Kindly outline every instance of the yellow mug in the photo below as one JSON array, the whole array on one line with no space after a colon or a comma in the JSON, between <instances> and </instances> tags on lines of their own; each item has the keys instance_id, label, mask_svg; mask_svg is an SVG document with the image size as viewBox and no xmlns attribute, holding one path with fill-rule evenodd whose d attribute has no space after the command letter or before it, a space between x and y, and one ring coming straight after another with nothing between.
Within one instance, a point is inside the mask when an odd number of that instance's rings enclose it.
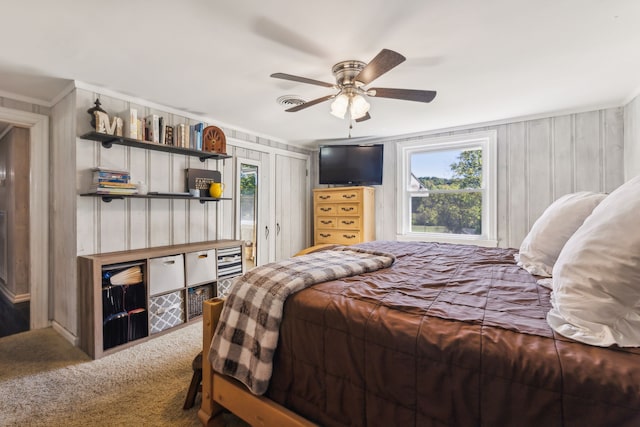
<instances>
[{"instance_id":1,"label":"yellow mug","mask_svg":"<svg viewBox=\"0 0 640 427\"><path fill-rule=\"evenodd\" d=\"M211 197L215 198L219 198L221 197L225 187L226 186L222 183L216 182L212 182L209 187L209 193Z\"/></svg>"}]
</instances>

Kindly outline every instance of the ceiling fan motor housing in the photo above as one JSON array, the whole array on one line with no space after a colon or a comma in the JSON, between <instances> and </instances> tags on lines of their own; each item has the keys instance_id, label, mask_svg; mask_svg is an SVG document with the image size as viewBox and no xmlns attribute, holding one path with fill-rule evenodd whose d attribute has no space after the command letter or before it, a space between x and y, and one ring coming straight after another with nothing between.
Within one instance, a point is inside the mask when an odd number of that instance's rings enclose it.
<instances>
[{"instance_id":1,"label":"ceiling fan motor housing","mask_svg":"<svg viewBox=\"0 0 640 427\"><path fill-rule=\"evenodd\" d=\"M348 60L337 63L333 66L332 71L336 79L337 84L341 87L356 86L362 86L361 82L356 82L354 79L367 64L361 61Z\"/></svg>"}]
</instances>

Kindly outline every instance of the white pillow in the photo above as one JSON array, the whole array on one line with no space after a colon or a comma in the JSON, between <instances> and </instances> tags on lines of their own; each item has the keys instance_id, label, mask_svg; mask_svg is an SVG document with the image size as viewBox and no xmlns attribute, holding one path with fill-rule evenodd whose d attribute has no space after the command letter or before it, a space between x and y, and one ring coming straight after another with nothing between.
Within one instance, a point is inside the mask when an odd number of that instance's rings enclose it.
<instances>
[{"instance_id":1,"label":"white pillow","mask_svg":"<svg viewBox=\"0 0 640 427\"><path fill-rule=\"evenodd\" d=\"M591 345L606 346L616 344L622 347L640 347L640 175L622 185L603 200L567 242L561 252L553 270L553 291L551 296L552 308L546 317L551 327L562 335Z\"/></svg>"},{"instance_id":2,"label":"white pillow","mask_svg":"<svg viewBox=\"0 0 640 427\"><path fill-rule=\"evenodd\" d=\"M516 260L520 266L532 274L551 278L553 267L559 254L566 242L582 224L586 217L590 215L593 209L605 198L607 194L583 191L562 196L550 205L536 221L522 243L519 252L516 256Z\"/></svg>"}]
</instances>

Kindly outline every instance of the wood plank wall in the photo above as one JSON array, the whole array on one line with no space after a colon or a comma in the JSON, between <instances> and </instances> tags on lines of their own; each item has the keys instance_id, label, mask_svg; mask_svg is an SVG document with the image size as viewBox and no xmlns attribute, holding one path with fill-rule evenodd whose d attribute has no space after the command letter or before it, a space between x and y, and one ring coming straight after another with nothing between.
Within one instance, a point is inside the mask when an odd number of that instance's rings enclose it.
<instances>
[{"instance_id":1,"label":"wood plank wall","mask_svg":"<svg viewBox=\"0 0 640 427\"><path fill-rule=\"evenodd\" d=\"M397 190L396 186L397 142L411 139L460 134L493 129L497 131L498 155L498 213L498 239L500 247L519 247L531 226L549 204L562 195L572 192L585 190L603 192L609 192L624 182L624 162L623 107L588 112L494 125L482 126L456 131L430 134L426 136L395 137L377 141L385 144L385 152L383 185L376 188L376 234L378 239L395 240L397 220L396 214ZM317 156L314 156L314 183L317 188Z\"/></svg>"},{"instance_id":2,"label":"wood plank wall","mask_svg":"<svg viewBox=\"0 0 640 427\"><path fill-rule=\"evenodd\" d=\"M626 105L624 111L624 133L625 155L625 180L628 180L640 174L640 96L636 96L633 100Z\"/></svg>"},{"instance_id":3,"label":"wood plank wall","mask_svg":"<svg viewBox=\"0 0 640 427\"><path fill-rule=\"evenodd\" d=\"M99 198L77 197L78 226L77 255L81 255L194 242L233 237L235 233L234 223L235 207L234 200L203 204L193 200L115 200L110 203L103 203ZM234 159L200 161L197 157L117 146L105 150L99 143L78 138L76 144L76 169L78 176L77 193L86 192L91 182L91 168L98 166L129 170L133 182L142 181L148 184L149 191L176 192L185 191L185 168L219 170L227 186L223 196L233 198L235 167ZM118 98L100 95L102 107L111 114L120 113L132 108L138 109L138 117L153 114L163 115L171 125L181 123L189 125L196 124L199 120L164 112ZM86 112L99 94L78 88L76 97L77 107L78 136L89 131L89 116ZM297 148L235 130L224 128L228 139L235 138L261 145L298 152L306 152ZM234 156L244 154L243 149L237 149L227 142L227 154Z\"/></svg>"}]
</instances>

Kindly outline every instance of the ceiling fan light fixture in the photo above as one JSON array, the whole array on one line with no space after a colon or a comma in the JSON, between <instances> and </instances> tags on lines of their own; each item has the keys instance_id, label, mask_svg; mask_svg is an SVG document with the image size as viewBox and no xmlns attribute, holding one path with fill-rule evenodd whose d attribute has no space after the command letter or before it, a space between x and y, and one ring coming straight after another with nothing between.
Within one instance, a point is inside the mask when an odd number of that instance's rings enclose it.
<instances>
[{"instance_id":1,"label":"ceiling fan light fixture","mask_svg":"<svg viewBox=\"0 0 640 427\"><path fill-rule=\"evenodd\" d=\"M366 101L364 97L358 94L354 94L352 98L350 104L350 114L352 119L358 119L365 116L368 112L370 108L370 104Z\"/></svg>"},{"instance_id":2,"label":"ceiling fan light fixture","mask_svg":"<svg viewBox=\"0 0 640 427\"><path fill-rule=\"evenodd\" d=\"M339 94L331 104L331 114L343 120L349 105L349 97L344 94Z\"/></svg>"}]
</instances>

